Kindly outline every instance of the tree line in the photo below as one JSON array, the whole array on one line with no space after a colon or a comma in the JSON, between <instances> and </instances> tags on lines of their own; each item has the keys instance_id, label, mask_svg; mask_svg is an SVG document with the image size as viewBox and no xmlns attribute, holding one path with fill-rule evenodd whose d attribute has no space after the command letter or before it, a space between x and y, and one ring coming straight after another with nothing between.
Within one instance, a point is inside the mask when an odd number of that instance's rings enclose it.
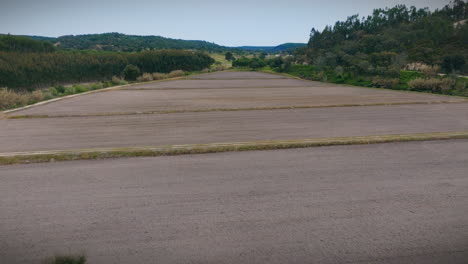
<instances>
[{"instance_id":1,"label":"tree line","mask_svg":"<svg viewBox=\"0 0 468 264\"><path fill-rule=\"evenodd\" d=\"M0 87L7 87L11 89L19 90L27 88L30 90L41 87L65 83L96 81L109 79L115 76L121 76L126 66L131 65L138 67L141 72L156 72L167 73L175 70L192 71L197 71L208 67L215 62L210 56L200 52L177 50L145 51L136 53L83 51L73 51L67 52L63 51L51 52L19 52L17 49L12 51L0 51Z\"/></svg>"},{"instance_id":2,"label":"tree line","mask_svg":"<svg viewBox=\"0 0 468 264\"><path fill-rule=\"evenodd\" d=\"M80 50L94 50L113 51L136 52L146 50L179 49L201 50L211 52L221 52L233 49L205 41L193 40L184 40L167 38L159 36L147 36L129 35L118 33L105 33L101 34L69 35L54 38L48 38L33 36L30 37L40 39L56 45L62 49L71 50L75 49Z\"/></svg>"},{"instance_id":3,"label":"tree line","mask_svg":"<svg viewBox=\"0 0 468 264\"><path fill-rule=\"evenodd\" d=\"M419 9L402 5L398 5L392 8L376 9L370 16L361 18L357 15L353 15L345 21L336 22L334 26L327 26L321 31L315 29L311 30L308 46L297 50L298 60L302 63L312 64L318 68L329 70L334 70L338 67L357 75L362 74L395 74L409 62L419 62L433 66L438 64L446 73L457 72L464 73L468 72L467 62L468 56L468 23L456 23L468 19L468 3L462 0L457 0L443 8L432 12L428 8Z\"/></svg>"}]
</instances>

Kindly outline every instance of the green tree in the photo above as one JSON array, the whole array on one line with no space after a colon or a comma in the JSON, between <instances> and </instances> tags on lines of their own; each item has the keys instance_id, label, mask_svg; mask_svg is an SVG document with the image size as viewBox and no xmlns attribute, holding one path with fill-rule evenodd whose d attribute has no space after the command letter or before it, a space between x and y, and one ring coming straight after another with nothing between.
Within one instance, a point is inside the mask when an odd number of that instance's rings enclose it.
<instances>
[{"instance_id":1,"label":"green tree","mask_svg":"<svg viewBox=\"0 0 468 264\"><path fill-rule=\"evenodd\" d=\"M136 80L138 76L140 76L141 73L139 68L137 66L129 64L130 65L127 65L123 71L123 75L126 81L127 80L132 81Z\"/></svg>"},{"instance_id":2,"label":"green tree","mask_svg":"<svg viewBox=\"0 0 468 264\"><path fill-rule=\"evenodd\" d=\"M442 69L447 73L458 72L456 71L461 71L466 62L464 57L460 55L453 55L449 56L445 56L443 59L442 65Z\"/></svg>"},{"instance_id":3,"label":"green tree","mask_svg":"<svg viewBox=\"0 0 468 264\"><path fill-rule=\"evenodd\" d=\"M232 52L226 52L225 55L225 59L228 61L234 60L235 59Z\"/></svg>"}]
</instances>

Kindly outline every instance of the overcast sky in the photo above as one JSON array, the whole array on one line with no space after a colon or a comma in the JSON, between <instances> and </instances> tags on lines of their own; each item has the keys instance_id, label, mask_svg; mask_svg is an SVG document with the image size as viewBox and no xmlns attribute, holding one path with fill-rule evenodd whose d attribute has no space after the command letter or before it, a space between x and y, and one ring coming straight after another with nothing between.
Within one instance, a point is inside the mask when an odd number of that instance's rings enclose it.
<instances>
[{"instance_id":1,"label":"overcast sky","mask_svg":"<svg viewBox=\"0 0 468 264\"><path fill-rule=\"evenodd\" d=\"M0 0L0 33L23 35L59 36L63 35L114 32L139 35L157 35L174 38L200 40L204 40L227 46L256 45L276 45L288 42L307 42L310 29L314 27L319 29L338 20L344 20L347 16L359 13L361 16L369 15L374 8L389 7L399 4L413 5L417 7L428 7L432 10L445 6L450 1L438 0L330 0L325 1L307 0L234 0L229 1L217 0L170 0L166 1L156 0L55 0Z\"/></svg>"}]
</instances>

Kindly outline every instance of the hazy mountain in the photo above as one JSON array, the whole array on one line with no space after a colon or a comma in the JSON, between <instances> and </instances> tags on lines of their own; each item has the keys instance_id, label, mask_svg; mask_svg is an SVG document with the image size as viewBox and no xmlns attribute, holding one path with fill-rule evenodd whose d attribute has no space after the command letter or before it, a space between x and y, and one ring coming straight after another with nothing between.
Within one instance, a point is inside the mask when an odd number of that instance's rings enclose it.
<instances>
[{"instance_id":1,"label":"hazy mountain","mask_svg":"<svg viewBox=\"0 0 468 264\"><path fill-rule=\"evenodd\" d=\"M302 43L286 43L276 46L246 46L236 47L239 49L250 51L258 51L272 53L281 52L291 50L297 48L306 46L308 44Z\"/></svg>"}]
</instances>

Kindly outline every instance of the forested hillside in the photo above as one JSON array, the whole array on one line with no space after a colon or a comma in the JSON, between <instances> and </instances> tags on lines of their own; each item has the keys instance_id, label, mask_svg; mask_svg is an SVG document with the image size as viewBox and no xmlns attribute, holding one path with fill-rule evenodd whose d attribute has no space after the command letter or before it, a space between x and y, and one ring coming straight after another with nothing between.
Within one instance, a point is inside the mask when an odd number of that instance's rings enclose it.
<instances>
[{"instance_id":1,"label":"forested hillside","mask_svg":"<svg viewBox=\"0 0 468 264\"><path fill-rule=\"evenodd\" d=\"M72 35L63 36L56 38L51 38L36 36L29 36L30 38L47 41L62 49L95 50L132 52L146 50L175 49L179 49L202 50L212 52L222 52L231 49L229 48L205 41L172 39L159 36L147 36L127 35L119 33L106 33L102 34Z\"/></svg>"},{"instance_id":2,"label":"forested hillside","mask_svg":"<svg viewBox=\"0 0 468 264\"><path fill-rule=\"evenodd\" d=\"M464 73L468 72L467 64L468 54L468 23L456 23L468 19L468 4L461 0L456 0L451 4L433 12L426 8L420 9L399 5L392 8L376 9L371 16L361 18L357 15L351 16L345 21L336 22L335 26L328 26L322 31L312 29L308 46L300 50L300 60L320 68L351 72L357 74L386 74L396 72L409 63L414 62L440 67L447 73L455 72Z\"/></svg>"},{"instance_id":3,"label":"forested hillside","mask_svg":"<svg viewBox=\"0 0 468 264\"><path fill-rule=\"evenodd\" d=\"M267 60L261 57L248 58L242 57L233 62L234 67L262 68L286 73L311 80L394 89L419 91L464 96L468 96L468 78L459 75L468 75L468 4L461 0L457 0L439 10L431 11L426 8L419 9L400 5L394 7L374 10L372 15L361 18L356 14L343 21L336 22L334 26L328 26L322 31L312 29L308 46L295 49L295 56L285 56Z\"/></svg>"}]
</instances>

